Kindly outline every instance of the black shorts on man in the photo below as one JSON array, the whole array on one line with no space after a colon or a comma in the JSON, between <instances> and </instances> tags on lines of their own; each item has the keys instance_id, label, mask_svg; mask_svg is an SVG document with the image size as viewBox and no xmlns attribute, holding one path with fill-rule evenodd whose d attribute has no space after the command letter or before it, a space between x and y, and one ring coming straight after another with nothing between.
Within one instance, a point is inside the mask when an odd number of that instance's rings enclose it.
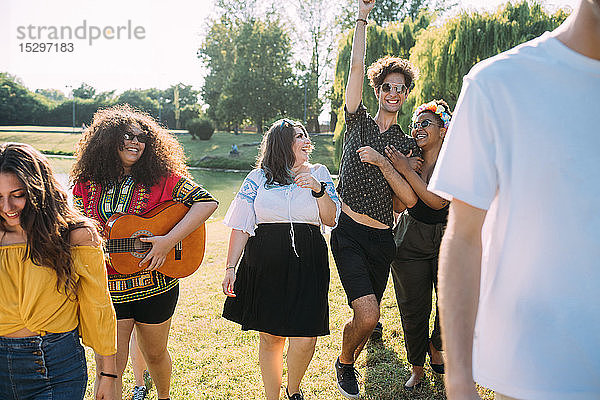
<instances>
[{"instance_id":1,"label":"black shorts on man","mask_svg":"<svg viewBox=\"0 0 600 400\"><path fill-rule=\"evenodd\" d=\"M387 284L390 268L390 264L394 257L395 251L395 246L391 229L379 229L366 226L356 222L342 211L337 227L331 232L331 247L342 285L346 293L349 305L356 299L374 293L378 303L380 303Z\"/></svg>"}]
</instances>

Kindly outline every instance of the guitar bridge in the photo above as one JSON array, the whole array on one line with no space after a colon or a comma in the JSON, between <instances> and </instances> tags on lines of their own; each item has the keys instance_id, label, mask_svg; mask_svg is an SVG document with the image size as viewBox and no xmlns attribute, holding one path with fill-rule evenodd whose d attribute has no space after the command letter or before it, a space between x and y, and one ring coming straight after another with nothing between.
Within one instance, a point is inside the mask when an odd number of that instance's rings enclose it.
<instances>
[{"instance_id":1,"label":"guitar bridge","mask_svg":"<svg viewBox=\"0 0 600 400\"><path fill-rule=\"evenodd\" d=\"M175 260L181 260L182 254L182 243L181 241L177 243L175 247Z\"/></svg>"}]
</instances>

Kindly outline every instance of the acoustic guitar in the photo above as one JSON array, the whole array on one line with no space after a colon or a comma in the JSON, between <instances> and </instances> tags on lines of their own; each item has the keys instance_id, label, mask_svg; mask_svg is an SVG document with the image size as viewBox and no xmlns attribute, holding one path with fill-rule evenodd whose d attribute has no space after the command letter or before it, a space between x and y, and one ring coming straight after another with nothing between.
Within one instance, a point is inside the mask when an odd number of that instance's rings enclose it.
<instances>
[{"instance_id":1,"label":"acoustic guitar","mask_svg":"<svg viewBox=\"0 0 600 400\"><path fill-rule=\"evenodd\" d=\"M116 213L111 216L107 222L105 230L106 241L105 250L109 255L113 269L122 274L132 274L145 269L148 265L139 266L139 262L143 259L151 248L153 244L140 241L140 237L158 236L167 234L185 215L189 209L186 205L173 201L167 201L160 204L143 214L139 215ZM188 276L197 270L203 259L205 247L205 226L203 224L178 243L167 255L165 262L159 269L161 273L174 278L180 278Z\"/></svg>"}]
</instances>

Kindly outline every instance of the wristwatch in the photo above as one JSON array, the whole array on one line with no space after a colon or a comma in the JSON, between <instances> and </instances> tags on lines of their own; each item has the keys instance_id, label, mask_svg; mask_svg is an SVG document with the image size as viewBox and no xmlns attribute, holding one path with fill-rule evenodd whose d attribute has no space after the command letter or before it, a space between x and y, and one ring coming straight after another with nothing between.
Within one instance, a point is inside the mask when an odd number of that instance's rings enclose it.
<instances>
[{"instance_id":1,"label":"wristwatch","mask_svg":"<svg viewBox=\"0 0 600 400\"><path fill-rule=\"evenodd\" d=\"M311 193L313 197L318 198L322 197L324 195L327 184L324 182L320 182L321 188L322 189L318 192L313 191L315 190L311 190Z\"/></svg>"}]
</instances>

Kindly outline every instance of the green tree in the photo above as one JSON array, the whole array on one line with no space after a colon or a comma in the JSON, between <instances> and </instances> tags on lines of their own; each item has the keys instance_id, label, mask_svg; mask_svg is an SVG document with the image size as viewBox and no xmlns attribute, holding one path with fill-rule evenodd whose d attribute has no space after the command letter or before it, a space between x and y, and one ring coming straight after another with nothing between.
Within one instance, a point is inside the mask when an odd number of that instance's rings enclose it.
<instances>
[{"instance_id":1,"label":"green tree","mask_svg":"<svg viewBox=\"0 0 600 400\"><path fill-rule=\"evenodd\" d=\"M493 13L463 13L446 21L443 26L431 26L425 30L412 50L410 60L421 72L413 94L416 103L421 103L436 98L444 98L453 109L462 86L462 79L477 62L498 54L555 28L568 16L562 9L552 14L547 13L540 4L529 4L525 1L515 5L509 3L499 8Z\"/></svg>"},{"instance_id":2,"label":"green tree","mask_svg":"<svg viewBox=\"0 0 600 400\"><path fill-rule=\"evenodd\" d=\"M339 28L335 21L336 15L332 12L330 4L325 2L308 0L287 0L284 4L288 10L294 10L296 20L301 20L301 24L294 23L293 19L288 25L293 28L296 35L296 45L301 59L297 68L297 73L301 78L301 85L304 92L303 97L306 97L306 118L305 123L309 131L318 133L320 128L318 119L323 109L324 101L331 86L336 38L339 33Z\"/></svg>"},{"instance_id":3,"label":"green tree","mask_svg":"<svg viewBox=\"0 0 600 400\"><path fill-rule=\"evenodd\" d=\"M195 104L191 105L189 104L181 107L180 117L182 126L186 127L189 121L203 117L204 113L202 109L200 104Z\"/></svg>"},{"instance_id":4,"label":"green tree","mask_svg":"<svg viewBox=\"0 0 600 400\"><path fill-rule=\"evenodd\" d=\"M75 105L75 126L79 126L83 123L89 124L95 112L102 107L106 107L119 103L126 103L159 119L168 127L174 128L175 124L173 100L174 94L174 85L164 90L154 88L148 89L137 89L127 90L115 98L115 90L96 93L95 89L84 83L78 88L73 90L75 96L72 100L67 98L60 91L53 89L39 89L34 93L28 90L16 76L0 72L0 124L26 124L71 126L73 122L73 105ZM198 102L198 91L194 90L192 86L179 83L180 120L183 126L190 120L203 116L202 107Z\"/></svg>"},{"instance_id":5,"label":"green tree","mask_svg":"<svg viewBox=\"0 0 600 400\"><path fill-rule=\"evenodd\" d=\"M63 92L57 89L36 89L34 92L43 96L52 102L61 102L67 100L67 98Z\"/></svg>"},{"instance_id":6,"label":"green tree","mask_svg":"<svg viewBox=\"0 0 600 400\"><path fill-rule=\"evenodd\" d=\"M102 103L94 99L82 99L75 97L75 99L68 99L56 105L47 111L45 124L44 122L39 125L47 125L66 126L71 127L73 123L73 102L75 102L75 121L74 126L79 127L83 124L89 125L90 124L94 114L100 107L106 107L112 104L108 103Z\"/></svg>"},{"instance_id":7,"label":"green tree","mask_svg":"<svg viewBox=\"0 0 600 400\"><path fill-rule=\"evenodd\" d=\"M236 39L235 44L237 55L230 79L224 89L224 94L235 98L240 107L241 113L251 120L256 127L258 132L262 133L263 127L266 122L278 115L298 114L298 110L289 109L294 102L289 100L290 96L300 97L297 88L293 86L294 80L291 65L291 43L288 35L278 19L264 21L258 20L250 20L241 24L240 32Z\"/></svg>"},{"instance_id":8,"label":"green tree","mask_svg":"<svg viewBox=\"0 0 600 400\"><path fill-rule=\"evenodd\" d=\"M227 111L229 108L222 104L231 102L227 95L223 95L223 90L231 75L233 66L236 58L236 52L234 41L239 33L238 28L232 19L224 15L217 20L212 22L202 45L198 51L198 56L209 69L209 73L205 78L201 93L203 100L209 107L207 111L207 116L214 121L219 129L224 129L231 125L235 126L241 124L244 118L241 114L237 113L233 114Z\"/></svg>"},{"instance_id":9,"label":"green tree","mask_svg":"<svg viewBox=\"0 0 600 400\"><path fill-rule=\"evenodd\" d=\"M114 102L115 100L115 94L116 90L112 90L110 91L106 91L95 94L94 99L95 100L100 103L104 103L109 104Z\"/></svg>"},{"instance_id":10,"label":"green tree","mask_svg":"<svg viewBox=\"0 0 600 400\"><path fill-rule=\"evenodd\" d=\"M82 83L79 87L72 90L72 95L75 97L83 99L92 99L95 95L96 90L92 86L85 83Z\"/></svg>"},{"instance_id":11,"label":"green tree","mask_svg":"<svg viewBox=\"0 0 600 400\"><path fill-rule=\"evenodd\" d=\"M252 18L246 21L238 20L232 21L224 17L212 24L205 41L199 51L210 72L205 81L202 93L205 101L209 106L208 115L222 126L236 127L244 121L249 119L257 128L258 132L262 132L264 125L278 115L284 115L299 118L302 112L297 106L302 95L291 67L291 44L289 36L283 25L275 15L271 14L262 19ZM214 37L209 33L214 32Z\"/></svg>"},{"instance_id":12,"label":"green tree","mask_svg":"<svg viewBox=\"0 0 600 400\"><path fill-rule=\"evenodd\" d=\"M39 94L33 93L23 86L19 79L9 74L0 73L0 125L41 124L45 122L46 115L51 106L51 102L43 96Z\"/></svg>"},{"instance_id":13,"label":"green tree","mask_svg":"<svg viewBox=\"0 0 600 400\"><path fill-rule=\"evenodd\" d=\"M158 115L158 101L149 97L147 90L133 90L127 90L117 97L117 103L122 104L128 104L133 107L148 113L152 115Z\"/></svg>"},{"instance_id":14,"label":"green tree","mask_svg":"<svg viewBox=\"0 0 600 400\"><path fill-rule=\"evenodd\" d=\"M164 90L150 89L146 91L146 95L159 103L160 111L160 119L162 123L171 129L176 129L177 123L175 97L175 88L178 87L179 118L180 122L180 126L185 127L188 119L199 118L196 114L200 108L198 103L199 99L199 91L193 89L192 85L186 85L182 83L177 83ZM153 114L158 120L158 114ZM191 110L196 110L191 113L190 115Z\"/></svg>"},{"instance_id":15,"label":"green tree","mask_svg":"<svg viewBox=\"0 0 600 400\"><path fill-rule=\"evenodd\" d=\"M395 23L399 21L403 21L407 18L415 19L421 11L426 10L430 12L440 12L448 10L457 5L456 1L450 0L377 0L376 5L370 13L369 18L379 25L384 26L390 23ZM356 21L357 9L357 0L343 0L345 4L341 7L341 11L337 19L337 23L345 30L353 27Z\"/></svg>"},{"instance_id":16,"label":"green tree","mask_svg":"<svg viewBox=\"0 0 600 400\"><path fill-rule=\"evenodd\" d=\"M243 20L248 20L259 16L258 11L260 7L258 6L265 2L263 1L259 2L258 0L217 0L216 4L217 8L221 10L221 15L231 15L236 16L236 19Z\"/></svg>"}]
</instances>

